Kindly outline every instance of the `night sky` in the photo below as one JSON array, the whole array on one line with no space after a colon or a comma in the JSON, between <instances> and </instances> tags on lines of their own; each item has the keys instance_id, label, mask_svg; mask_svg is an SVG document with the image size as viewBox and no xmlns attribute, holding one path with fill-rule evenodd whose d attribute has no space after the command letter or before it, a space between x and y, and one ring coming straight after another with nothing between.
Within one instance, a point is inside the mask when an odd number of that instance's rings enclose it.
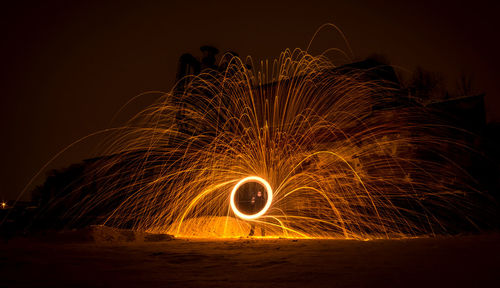
<instances>
[{"instance_id":1,"label":"night sky","mask_svg":"<svg viewBox=\"0 0 500 288\"><path fill-rule=\"evenodd\" d=\"M169 91L174 83L178 57L186 51L200 56L199 46L209 44L217 47L222 51L233 50L244 56L251 55L256 59L273 59L284 49L299 47L305 49L316 29L326 22L334 23L343 30L358 60L375 53L383 54L402 71L412 71L417 66L444 74L451 86L462 73L472 75L477 89L486 93L486 109L488 122L500 122L499 54L500 50L498 24L499 3L486 5L480 1L461 3L454 1L415 1L411 4L398 1L307 1L255 1L240 2L188 1L152 1L147 4L104 1L21 1L11 1L0 9L2 43L1 90L2 159L0 189L0 200L15 198L33 175L59 151L80 138L102 129L119 125L155 99L152 95L132 104L111 124L112 117L129 99L145 91ZM72 149L50 167L61 167L95 155L95 150L89 149L99 138ZM326 30L314 41L313 55L331 46L348 51L338 34L331 30Z\"/></svg>"}]
</instances>

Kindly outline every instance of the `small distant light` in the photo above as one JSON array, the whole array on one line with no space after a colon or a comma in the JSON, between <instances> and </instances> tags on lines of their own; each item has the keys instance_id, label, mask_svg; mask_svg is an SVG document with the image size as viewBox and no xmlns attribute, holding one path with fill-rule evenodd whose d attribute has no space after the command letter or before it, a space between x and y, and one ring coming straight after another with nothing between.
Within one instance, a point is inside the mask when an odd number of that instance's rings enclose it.
<instances>
[{"instance_id":1,"label":"small distant light","mask_svg":"<svg viewBox=\"0 0 500 288\"><path fill-rule=\"evenodd\" d=\"M6 203L4 202L1 203L2 209L5 209L6 207Z\"/></svg>"}]
</instances>

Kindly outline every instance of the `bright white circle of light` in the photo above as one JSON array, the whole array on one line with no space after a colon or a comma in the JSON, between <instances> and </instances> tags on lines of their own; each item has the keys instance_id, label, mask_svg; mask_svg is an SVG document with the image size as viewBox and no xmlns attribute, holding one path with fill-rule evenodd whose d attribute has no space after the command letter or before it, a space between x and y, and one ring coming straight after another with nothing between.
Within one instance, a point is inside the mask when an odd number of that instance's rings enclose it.
<instances>
[{"instance_id":1,"label":"bright white circle of light","mask_svg":"<svg viewBox=\"0 0 500 288\"><path fill-rule=\"evenodd\" d=\"M269 208L272 202L273 195L271 186L267 181L260 177L256 176L251 176L243 179L238 182L234 187L231 193L230 200L230 204L233 211L240 218L248 220L255 219L263 215ZM263 209L258 212L259 213L249 215L245 214L238 210L235 204L234 198L237 191L241 186L248 182L257 182L261 184L266 188L267 196L267 201Z\"/></svg>"}]
</instances>

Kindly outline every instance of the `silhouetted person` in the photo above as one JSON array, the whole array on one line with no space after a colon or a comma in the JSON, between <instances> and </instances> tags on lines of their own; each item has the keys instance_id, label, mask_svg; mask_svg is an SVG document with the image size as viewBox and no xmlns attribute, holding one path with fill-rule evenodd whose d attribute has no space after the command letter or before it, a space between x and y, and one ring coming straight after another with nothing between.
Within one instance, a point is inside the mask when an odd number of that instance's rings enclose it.
<instances>
[{"instance_id":1,"label":"silhouetted person","mask_svg":"<svg viewBox=\"0 0 500 288\"><path fill-rule=\"evenodd\" d=\"M266 203L266 201L263 195L262 191L259 190L256 194L252 196L251 201L252 214L256 214L257 213L263 209ZM249 236L253 236L255 231L255 222L251 222L251 229L249 235ZM261 226L261 236L265 236L265 230L263 226Z\"/></svg>"}]
</instances>

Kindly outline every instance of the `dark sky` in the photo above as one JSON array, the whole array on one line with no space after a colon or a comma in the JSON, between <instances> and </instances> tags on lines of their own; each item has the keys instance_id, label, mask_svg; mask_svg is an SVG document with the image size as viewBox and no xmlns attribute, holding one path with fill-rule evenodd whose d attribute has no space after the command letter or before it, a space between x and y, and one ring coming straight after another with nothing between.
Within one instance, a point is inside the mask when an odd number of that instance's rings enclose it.
<instances>
[{"instance_id":1,"label":"dark sky","mask_svg":"<svg viewBox=\"0 0 500 288\"><path fill-rule=\"evenodd\" d=\"M393 64L411 71L418 65L430 70L442 73L452 82L463 72L473 76L478 89L487 93L486 100L487 117L489 121L500 121L499 54L498 32L499 4L487 4L480 1L461 2L455 1L387 1L288 1L247 1L243 2L217 1L160 1L128 3L121 1L10 1L0 9L2 43L0 50L2 56L1 75L1 146L3 153L1 168L0 198L8 199L15 198L33 175L59 151L74 141L89 134L117 124L110 124L113 115L131 98L142 92L153 90L169 91L174 81L178 57L185 52L199 54L198 47L204 44L214 45L222 51L231 50L239 52L241 56L251 55L256 59L276 58L284 48L305 48L317 28L328 22L338 25L348 38L357 59L361 59L373 53L384 53ZM92 141L67 152L52 167L60 167L92 155ZM330 31L320 34L312 50L318 52L330 47L347 48L337 34ZM150 96L129 107L119 118L118 124L155 98Z\"/></svg>"}]
</instances>

